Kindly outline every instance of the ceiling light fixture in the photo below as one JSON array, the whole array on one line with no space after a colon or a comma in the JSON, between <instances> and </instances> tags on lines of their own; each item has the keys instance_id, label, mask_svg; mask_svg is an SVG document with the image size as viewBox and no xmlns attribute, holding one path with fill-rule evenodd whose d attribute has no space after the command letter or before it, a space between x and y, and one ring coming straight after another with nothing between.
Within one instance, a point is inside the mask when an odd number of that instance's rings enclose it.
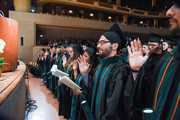
<instances>
[{"instance_id":1,"label":"ceiling light fixture","mask_svg":"<svg viewBox=\"0 0 180 120\"><path fill-rule=\"evenodd\" d=\"M74 12L71 10L69 10L69 14L72 14Z\"/></svg>"},{"instance_id":2,"label":"ceiling light fixture","mask_svg":"<svg viewBox=\"0 0 180 120\"><path fill-rule=\"evenodd\" d=\"M95 15L92 13L90 13L90 16L93 17Z\"/></svg>"},{"instance_id":3,"label":"ceiling light fixture","mask_svg":"<svg viewBox=\"0 0 180 120\"><path fill-rule=\"evenodd\" d=\"M140 21L140 24L143 24L143 21Z\"/></svg>"}]
</instances>

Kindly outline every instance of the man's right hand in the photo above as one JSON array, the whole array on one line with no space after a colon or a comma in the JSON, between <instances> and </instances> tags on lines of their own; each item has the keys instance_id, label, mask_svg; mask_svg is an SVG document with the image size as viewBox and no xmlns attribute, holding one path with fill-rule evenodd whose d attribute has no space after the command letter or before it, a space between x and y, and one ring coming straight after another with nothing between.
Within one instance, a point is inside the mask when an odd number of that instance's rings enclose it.
<instances>
[{"instance_id":1,"label":"man's right hand","mask_svg":"<svg viewBox=\"0 0 180 120\"><path fill-rule=\"evenodd\" d=\"M132 70L139 70L143 65L145 63L149 56L149 52L148 50L145 56L143 56L143 52L142 45L139 39L138 37L138 39L131 42L131 49L129 46L127 47L129 55L128 54L128 58L129 64Z\"/></svg>"}]
</instances>

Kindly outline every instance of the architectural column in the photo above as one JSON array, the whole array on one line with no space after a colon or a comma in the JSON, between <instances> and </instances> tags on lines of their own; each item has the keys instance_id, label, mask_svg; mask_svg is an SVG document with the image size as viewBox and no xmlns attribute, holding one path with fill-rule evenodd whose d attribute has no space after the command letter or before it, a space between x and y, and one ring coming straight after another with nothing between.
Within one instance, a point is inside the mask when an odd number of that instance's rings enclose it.
<instances>
[{"instance_id":1,"label":"architectural column","mask_svg":"<svg viewBox=\"0 0 180 120\"><path fill-rule=\"evenodd\" d=\"M117 6L121 6L121 0L116 0L116 4Z\"/></svg>"},{"instance_id":2,"label":"architectural column","mask_svg":"<svg viewBox=\"0 0 180 120\"><path fill-rule=\"evenodd\" d=\"M31 0L14 0L14 4L15 8L16 11L29 12L30 10L31 4Z\"/></svg>"},{"instance_id":3,"label":"architectural column","mask_svg":"<svg viewBox=\"0 0 180 120\"><path fill-rule=\"evenodd\" d=\"M152 0L152 9L156 4L156 0Z\"/></svg>"},{"instance_id":4,"label":"architectural column","mask_svg":"<svg viewBox=\"0 0 180 120\"><path fill-rule=\"evenodd\" d=\"M154 19L154 27L158 27L158 20L156 19Z\"/></svg>"},{"instance_id":5,"label":"architectural column","mask_svg":"<svg viewBox=\"0 0 180 120\"><path fill-rule=\"evenodd\" d=\"M128 24L128 17L129 16L125 15L123 17L123 23Z\"/></svg>"}]
</instances>

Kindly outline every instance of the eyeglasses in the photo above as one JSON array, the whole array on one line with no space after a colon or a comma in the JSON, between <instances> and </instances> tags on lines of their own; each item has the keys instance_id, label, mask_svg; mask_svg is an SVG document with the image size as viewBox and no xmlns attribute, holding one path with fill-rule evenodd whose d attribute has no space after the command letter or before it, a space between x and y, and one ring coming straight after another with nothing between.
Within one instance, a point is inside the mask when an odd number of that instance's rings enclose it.
<instances>
[{"instance_id":1,"label":"eyeglasses","mask_svg":"<svg viewBox=\"0 0 180 120\"><path fill-rule=\"evenodd\" d=\"M98 46L98 44L103 45L106 43L110 42L109 41L101 40L102 41L98 41L97 44Z\"/></svg>"},{"instance_id":2,"label":"eyeglasses","mask_svg":"<svg viewBox=\"0 0 180 120\"><path fill-rule=\"evenodd\" d=\"M155 47L159 45L160 44L148 44L148 46Z\"/></svg>"}]
</instances>

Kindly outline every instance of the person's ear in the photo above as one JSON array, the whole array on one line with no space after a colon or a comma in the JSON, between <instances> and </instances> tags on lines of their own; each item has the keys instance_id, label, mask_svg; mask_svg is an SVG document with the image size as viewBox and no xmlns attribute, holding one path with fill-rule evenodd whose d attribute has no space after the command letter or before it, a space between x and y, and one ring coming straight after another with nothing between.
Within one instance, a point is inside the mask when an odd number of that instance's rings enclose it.
<instances>
[{"instance_id":1,"label":"person's ear","mask_svg":"<svg viewBox=\"0 0 180 120\"><path fill-rule=\"evenodd\" d=\"M113 43L112 48L112 50L117 50L119 45L117 44L119 43Z\"/></svg>"}]
</instances>

